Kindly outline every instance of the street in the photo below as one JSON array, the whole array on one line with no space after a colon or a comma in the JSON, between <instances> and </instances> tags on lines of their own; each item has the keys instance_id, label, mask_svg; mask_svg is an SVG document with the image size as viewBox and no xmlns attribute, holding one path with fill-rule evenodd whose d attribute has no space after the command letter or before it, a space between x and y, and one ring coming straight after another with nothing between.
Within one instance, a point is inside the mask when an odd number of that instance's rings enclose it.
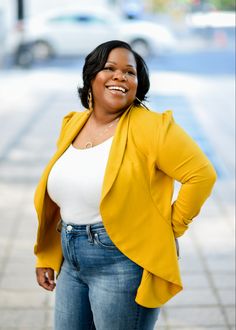
<instances>
[{"instance_id":1,"label":"street","mask_svg":"<svg viewBox=\"0 0 236 330\"><path fill-rule=\"evenodd\" d=\"M218 180L212 195L207 202L198 218L192 223L189 230L180 240L181 257L180 266L183 277L184 290L164 306L156 330L235 330L235 285L234 206L235 193L234 188L235 171L234 164L235 105L234 54L232 50L201 51L193 53L171 54L157 58L150 58L147 63L150 69L151 85L147 106L154 111L162 112L168 109L173 110L175 120L196 140L215 166L218 176ZM52 330L53 316L54 294L44 291L35 283L33 247L36 235L37 222L33 204L34 189L45 165L55 150L55 144L63 116L70 111L80 111L81 107L77 95L77 88L81 83L82 59L57 59L45 64L35 64L31 69L9 68L0 71L0 135L0 207L2 228L0 235L0 330Z\"/></svg>"}]
</instances>

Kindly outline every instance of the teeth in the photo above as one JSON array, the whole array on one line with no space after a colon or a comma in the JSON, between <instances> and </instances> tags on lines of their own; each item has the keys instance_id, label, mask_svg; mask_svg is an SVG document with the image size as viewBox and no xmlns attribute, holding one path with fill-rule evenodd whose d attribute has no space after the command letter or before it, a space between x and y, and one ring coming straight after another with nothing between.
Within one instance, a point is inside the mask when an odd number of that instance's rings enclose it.
<instances>
[{"instance_id":1,"label":"teeth","mask_svg":"<svg viewBox=\"0 0 236 330\"><path fill-rule=\"evenodd\" d=\"M109 86L108 89L111 90L118 90L123 92L124 93L127 91L123 88L118 86Z\"/></svg>"}]
</instances>

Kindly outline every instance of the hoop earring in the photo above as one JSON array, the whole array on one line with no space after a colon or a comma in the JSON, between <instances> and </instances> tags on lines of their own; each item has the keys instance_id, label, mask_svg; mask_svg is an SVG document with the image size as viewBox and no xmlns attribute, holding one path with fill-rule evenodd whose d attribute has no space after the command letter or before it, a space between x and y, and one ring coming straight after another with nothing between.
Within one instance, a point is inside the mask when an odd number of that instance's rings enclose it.
<instances>
[{"instance_id":1,"label":"hoop earring","mask_svg":"<svg viewBox=\"0 0 236 330\"><path fill-rule=\"evenodd\" d=\"M87 101L89 109L89 111L92 111L93 109L93 101L91 89L90 91L89 89Z\"/></svg>"},{"instance_id":2,"label":"hoop earring","mask_svg":"<svg viewBox=\"0 0 236 330\"><path fill-rule=\"evenodd\" d=\"M136 96L135 98L138 102L139 100L139 102L146 110L150 111L150 110L140 99Z\"/></svg>"}]
</instances>

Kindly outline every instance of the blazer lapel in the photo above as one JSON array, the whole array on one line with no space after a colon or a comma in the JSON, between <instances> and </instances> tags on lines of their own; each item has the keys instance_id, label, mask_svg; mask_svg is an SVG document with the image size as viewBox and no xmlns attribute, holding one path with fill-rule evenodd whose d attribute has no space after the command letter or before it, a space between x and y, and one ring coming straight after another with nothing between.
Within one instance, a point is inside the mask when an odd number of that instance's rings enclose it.
<instances>
[{"instance_id":1,"label":"blazer lapel","mask_svg":"<svg viewBox=\"0 0 236 330\"><path fill-rule=\"evenodd\" d=\"M101 201L103 200L111 188L117 175L122 162L127 140L129 121L132 105L121 117L116 130L111 148L105 173L103 184L101 197ZM90 114L89 112L85 112L82 118L80 113L78 113L70 124L71 130L69 126L66 134L63 138L63 141L60 146L58 150L58 154L56 158L58 159L71 143L84 125L88 119Z\"/></svg>"},{"instance_id":2,"label":"blazer lapel","mask_svg":"<svg viewBox=\"0 0 236 330\"><path fill-rule=\"evenodd\" d=\"M105 197L108 193L112 186L118 173L119 169L121 165L126 146L127 140L128 131L130 115L131 111L131 106L122 116L118 124L114 137L109 156L108 161L106 168L103 184L101 198L101 202L103 201Z\"/></svg>"}]
</instances>

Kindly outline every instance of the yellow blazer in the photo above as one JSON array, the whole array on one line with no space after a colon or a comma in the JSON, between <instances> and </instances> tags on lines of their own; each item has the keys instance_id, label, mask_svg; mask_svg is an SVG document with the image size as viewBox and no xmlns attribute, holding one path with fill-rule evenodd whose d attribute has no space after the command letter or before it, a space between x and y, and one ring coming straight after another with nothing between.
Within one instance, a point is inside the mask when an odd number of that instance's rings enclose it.
<instances>
[{"instance_id":1,"label":"yellow blazer","mask_svg":"<svg viewBox=\"0 0 236 330\"><path fill-rule=\"evenodd\" d=\"M144 269L140 285L137 292L135 301L139 304L148 307L159 307L171 298L182 289L175 244L175 238L183 234L192 220L199 212L202 205L209 195L216 179L216 173L209 161L197 145L173 120L171 111L167 111L162 114L149 111L141 107L130 107L122 116L118 124L113 140L105 173L100 204L100 210L104 225L110 237L116 246L128 257ZM49 267L59 272L62 261L60 234L55 230L60 217L60 209L50 198L46 190L48 176L53 165L69 146L77 135L89 117L89 111L84 112L71 112L64 118L56 152L45 168L35 194L35 206L39 221L35 253L37 257L37 267ZM174 179L182 183L177 199L172 205L172 198Z\"/></svg>"}]
</instances>

